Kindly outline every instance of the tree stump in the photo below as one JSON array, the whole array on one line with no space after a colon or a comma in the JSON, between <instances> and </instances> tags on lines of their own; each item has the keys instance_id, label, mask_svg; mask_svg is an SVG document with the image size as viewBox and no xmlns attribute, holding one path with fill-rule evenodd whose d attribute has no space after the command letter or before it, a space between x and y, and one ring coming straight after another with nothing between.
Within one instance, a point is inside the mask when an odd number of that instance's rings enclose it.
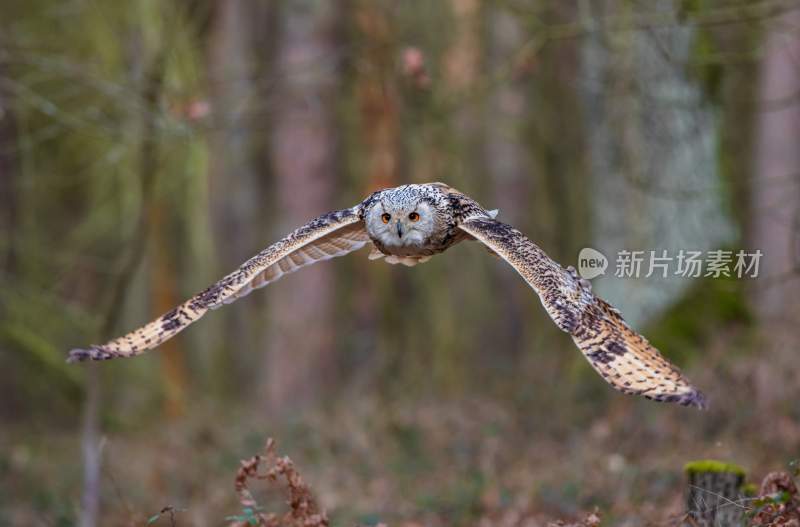
<instances>
[{"instance_id":1,"label":"tree stump","mask_svg":"<svg viewBox=\"0 0 800 527\"><path fill-rule=\"evenodd\" d=\"M687 511L685 526L712 527L718 527L741 526L746 510L742 502L744 495L742 487L745 479L745 471L739 466L711 460L689 462L684 468L688 478Z\"/></svg>"}]
</instances>

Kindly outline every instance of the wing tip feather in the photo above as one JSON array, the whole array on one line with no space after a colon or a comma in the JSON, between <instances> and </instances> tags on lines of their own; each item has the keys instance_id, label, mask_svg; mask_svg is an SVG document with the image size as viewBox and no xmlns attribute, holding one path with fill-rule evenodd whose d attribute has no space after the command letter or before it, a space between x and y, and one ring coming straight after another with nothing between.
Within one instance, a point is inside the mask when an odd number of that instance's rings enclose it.
<instances>
[{"instance_id":1,"label":"wing tip feather","mask_svg":"<svg viewBox=\"0 0 800 527\"><path fill-rule=\"evenodd\" d=\"M700 410L707 410L709 405L708 401L705 395L700 391L693 387L690 392L684 396L680 402L680 404L690 407L694 407Z\"/></svg>"},{"instance_id":2,"label":"wing tip feather","mask_svg":"<svg viewBox=\"0 0 800 527\"><path fill-rule=\"evenodd\" d=\"M646 397L659 402L676 403L682 406L693 407L702 410L708 410L708 401L706 397L702 392L692 386L688 391L681 393L677 393Z\"/></svg>"},{"instance_id":3,"label":"wing tip feather","mask_svg":"<svg viewBox=\"0 0 800 527\"><path fill-rule=\"evenodd\" d=\"M88 360L106 360L111 359L117 356L99 346L92 346L88 348L77 348L70 350L66 362L71 364Z\"/></svg>"}]
</instances>

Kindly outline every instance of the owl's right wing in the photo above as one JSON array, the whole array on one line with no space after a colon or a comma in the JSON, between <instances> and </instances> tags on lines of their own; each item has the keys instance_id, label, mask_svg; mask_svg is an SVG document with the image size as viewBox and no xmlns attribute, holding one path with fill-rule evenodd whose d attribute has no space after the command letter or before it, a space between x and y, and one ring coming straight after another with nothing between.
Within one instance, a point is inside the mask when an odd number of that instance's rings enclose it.
<instances>
[{"instance_id":1,"label":"owl's right wing","mask_svg":"<svg viewBox=\"0 0 800 527\"><path fill-rule=\"evenodd\" d=\"M653 400L703 408L705 404L704 396L667 360L645 338L630 327L615 308L592 293L590 286L579 278L574 270L566 270L553 260L540 248L519 231L508 225L487 217L476 217L464 221L459 227L485 245L511 265L537 293L545 309L559 328L571 335L575 343L596 371L613 387L627 394L641 395Z\"/></svg>"},{"instance_id":2,"label":"owl's right wing","mask_svg":"<svg viewBox=\"0 0 800 527\"><path fill-rule=\"evenodd\" d=\"M358 206L328 213L313 220L262 251L244 263L236 270L174 309L142 327L103 345L94 345L86 349L72 349L68 361L101 360L138 355L163 343L203 316L207 311L235 301L256 289L275 281L281 277L309 264L343 255L362 248L369 240Z\"/></svg>"}]
</instances>

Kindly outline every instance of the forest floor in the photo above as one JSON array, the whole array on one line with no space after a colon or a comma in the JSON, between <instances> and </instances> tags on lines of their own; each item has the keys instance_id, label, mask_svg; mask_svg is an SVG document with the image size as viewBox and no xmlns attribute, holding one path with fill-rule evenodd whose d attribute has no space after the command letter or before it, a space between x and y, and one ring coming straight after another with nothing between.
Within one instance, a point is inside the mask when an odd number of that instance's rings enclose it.
<instances>
[{"instance_id":1,"label":"forest floor","mask_svg":"<svg viewBox=\"0 0 800 527\"><path fill-rule=\"evenodd\" d=\"M552 408L552 419L531 418L514 405L484 397L390 402L364 397L298 416L279 426L255 412L240 412L194 404L191 414L165 421L128 425L107 433L103 442L102 525L172 525L221 525L244 513L233 484L241 461L263 451L266 438L275 437L279 454L289 456L333 525L479 525L538 526L559 519L592 521L595 509L605 525L675 525L683 515L686 485L682 468L688 460L714 458L742 464L756 482L768 472L783 469L798 453L800 427L791 420L774 418L770 429L760 422L748 427L735 414L735 401L723 402L717 411L700 412L619 396L594 417L571 421L558 414L571 408ZM79 508L81 481L80 445L76 431L28 427L9 427L0 444L0 525L73 525ZM286 490L254 486L254 498L263 511L285 511Z\"/></svg>"},{"instance_id":2,"label":"forest floor","mask_svg":"<svg viewBox=\"0 0 800 527\"><path fill-rule=\"evenodd\" d=\"M702 411L617 394L589 370L587 380L520 385L517 378L503 380L517 392L490 395L489 383L476 383L457 393L402 387L361 386L303 411L288 411L277 417L256 409L257 401L222 404L217 397L199 395L187 400L184 415L171 416L140 401L127 405L140 410L131 413L121 401L108 400L103 424L101 509L103 526L179 525L200 527L225 525L249 513L286 512L287 486L260 481L251 486L256 507L243 507L235 486L242 461L262 452L269 437L275 439L277 454L291 458L320 511L325 511L332 525L448 526L455 525L534 527L564 520L592 526L595 510L605 526L678 525L684 514L687 486L683 465L697 459L715 459L741 465L756 486L770 472L784 470L800 457L800 410L791 395L797 392L796 360L791 346L780 345L761 354L741 355L736 343L742 336L730 333L704 349L703 366L685 372L710 397L710 410ZM0 525L68 526L76 524L80 508L82 470L79 415L67 418L46 410L4 426L0 438Z\"/></svg>"}]
</instances>

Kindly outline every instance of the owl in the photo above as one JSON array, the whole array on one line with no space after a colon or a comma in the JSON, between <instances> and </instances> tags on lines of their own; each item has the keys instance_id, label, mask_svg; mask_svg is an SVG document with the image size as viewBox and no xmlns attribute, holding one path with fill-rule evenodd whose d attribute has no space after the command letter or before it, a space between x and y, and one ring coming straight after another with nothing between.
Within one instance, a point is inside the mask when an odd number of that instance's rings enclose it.
<instances>
[{"instance_id":1,"label":"owl","mask_svg":"<svg viewBox=\"0 0 800 527\"><path fill-rule=\"evenodd\" d=\"M615 308L593 294L589 283L578 276L573 267L563 268L516 228L496 220L497 210L485 210L475 200L443 183L404 185L375 192L354 207L327 213L309 222L246 261L236 270L159 318L128 334L103 344L70 351L69 361L102 360L139 355L171 338L211 310L232 302L307 265L339 256L369 246L369 259L410 266L419 264L463 241L477 241L511 265L537 294L545 310L557 327L569 335L596 371L617 390L653 400L705 408L705 397L642 336L630 327Z\"/></svg>"}]
</instances>

